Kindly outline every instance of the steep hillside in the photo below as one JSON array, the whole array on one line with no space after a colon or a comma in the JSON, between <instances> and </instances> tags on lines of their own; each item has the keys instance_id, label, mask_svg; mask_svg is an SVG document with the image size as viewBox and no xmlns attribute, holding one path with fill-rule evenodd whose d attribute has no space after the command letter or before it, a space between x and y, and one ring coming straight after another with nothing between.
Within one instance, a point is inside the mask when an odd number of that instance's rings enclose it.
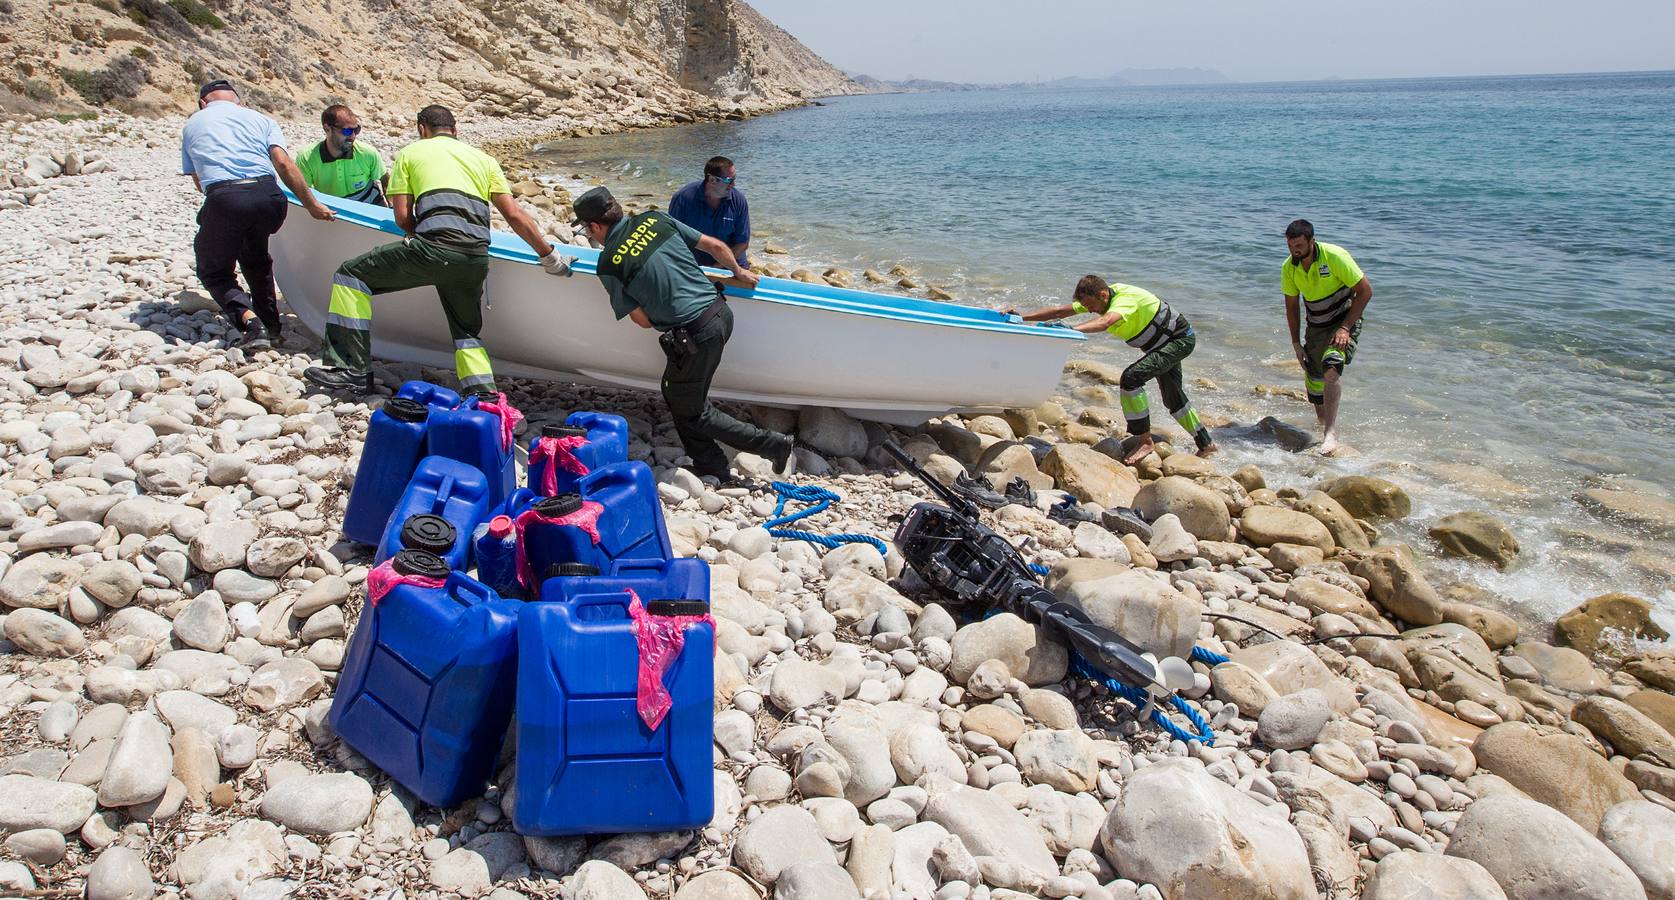
<instances>
[{"instance_id":1,"label":"steep hillside","mask_svg":"<svg viewBox=\"0 0 1675 900\"><path fill-rule=\"evenodd\" d=\"M499 116L551 119L563 130L582 131L751 113L796 103L806 98L863 91L852 81L740 0L200 0L6 0L0 3L0 76L6 110L71 113L106 107L147 114L191 111L196 84L216 75L236 80L248 102L281 116L307 118L329 100L344 99L377 119L408 120L419 105L445 103L468 117Z\"/></svg>"}]
</instances>

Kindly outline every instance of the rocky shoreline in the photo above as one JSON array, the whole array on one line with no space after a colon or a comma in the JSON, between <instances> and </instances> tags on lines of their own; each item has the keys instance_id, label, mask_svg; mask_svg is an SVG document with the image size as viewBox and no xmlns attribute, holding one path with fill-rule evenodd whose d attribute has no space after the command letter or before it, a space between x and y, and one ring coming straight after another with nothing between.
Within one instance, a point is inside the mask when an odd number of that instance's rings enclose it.
<instances>
[{"instance_id":1,"label":"rocky shoreline","mask_svg":"<svg viewBox=\"0 0 1675 900\"><path fill-rule=\"evenodd\" d=\"M1675 658L1641 598L1602 595L1547 628L1524 627L1477 593L1435 578L1418 555L1380 535L1410 512L1400 486L1360 475L1318 484L1273 484L1252 465L1229 471L1166 446L1133 469L1114 460L1121 420L1049 405L892 433L939 478L969 473L1030 482L1041 502L1000 508L988 520L1050 569L1049 585L1157 654L1184 655L1197 645L1230 661L1197 669L1187 700L1217 735L1211 744L1174 740L1104 688L1069 672L1065 650L1010 614L984 619L935 604L899 557L856 545L829 552L767 535L768 496L708 487L677 466L682 454L660 401L649 394L510 380L510 397L538 424L586 407L622 412L634 427L632 454L653 464L677 549L711 562L716 632L716 818L701 831L581 840L517 836L505 815L511 759L483 798L449 810L422 807L336 739L325 722L339 665L363 601L368 549L341 542L337 522L372 405L308 394L299 375L318 347L293 324L273 350L236 350L191 275L192 194L167 131L155 123L114 120L3 126L0 167L39 182L0 194L0 604L2 893L36 896L243 898L320 897L827 898L1672 897L1675 889ZM807 442L797 480L832 487L845 498L809 527L891 536L892 518L925 493L877 452L889 430L825 410L750 410ZM1060 490L1096 507L1135 505L1156 522L1149 542L1045 515ZM1439 524L1441 544L1493 562L1508 550L1499 523L1470 517ZM377 370L386 387L426 372L399 364Z\"/></svg>"}]
</instances>

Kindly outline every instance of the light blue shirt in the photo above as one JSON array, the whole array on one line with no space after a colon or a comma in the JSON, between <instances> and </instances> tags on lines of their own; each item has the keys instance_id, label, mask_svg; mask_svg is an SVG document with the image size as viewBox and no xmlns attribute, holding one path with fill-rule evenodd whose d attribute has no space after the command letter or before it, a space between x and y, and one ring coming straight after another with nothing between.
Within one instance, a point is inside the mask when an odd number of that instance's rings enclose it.
<instances>
[{"instance_id":1,"label":"light blue shirt","mask_svg":"<svg viewBox=\"0 0 1675 900\"><path fill-rule=\"evenodd\" d=\"M230 101L214 101L190 117L182 130L182 173L195 174L203 188L224 181L276 175L269 153L269 147L287 148L280 126L269 117Z\"/></svg>"}]
</instances>

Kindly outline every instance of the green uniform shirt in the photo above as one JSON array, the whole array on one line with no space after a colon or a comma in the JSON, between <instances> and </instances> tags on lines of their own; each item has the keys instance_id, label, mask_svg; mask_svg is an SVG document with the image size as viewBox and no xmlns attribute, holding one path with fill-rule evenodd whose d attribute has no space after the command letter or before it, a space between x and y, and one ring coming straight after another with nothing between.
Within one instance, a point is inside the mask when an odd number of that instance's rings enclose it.
<instances>
[{"instance_id":1,"label":"green uniform shirt","mask_svg":"<svg viewBox=\"0 0 1675 900\"><path fill-rule=\"evenodd\" d=\"M1106 329L1108 333L1126 342L1135 337L1151 323L1161 305L1160 299L1150 292L1135 286L1112 282L1109 286L1111 293L1108 311L1117 313L1121 318ZM1078 301L1073 301L1073 309L1079 313L1089 313L1088 309Z\"/></svg>"},{"instance_id":2,"label":"green uniform shirt","mask_svg":"<svg viewBox=\"0 0 1675 900\"><path fill-rule=\"evenodd\" d=\"M410 143L399 152L391 168L390 196L405 195L414 197L415 234L451 249L474 254L486 254L489 243L491 200L497 194L509 194L510 190L500 165L493 157L448 135L437 135Z\"/></svg>"},{"instance_id":3,"label":"green uniform shirt","mask_svg":"<svg viewBox=\"0 0 1675 900\"><path fill-rule=\"evenodd\" d=\"M370 203L382 203L381 179L385 173L385 167L377 150L362 140L350 145L350 156L327 159L328 149L325 140L314 145L297 159L298 166L310 187L319 193Z\"/></svg>"},{"instance_id":4,"label":"green uniform shirt","mask_svg":"<svg viewBox=\"0 0 1675 900\"><path fill-rule=\"evenodd\" d=\"M1306 321L1312 327L1318 328L1334 325L1343 319L1352 305L1353 287L1363 279L1363 273L1348 252L1337 245L1316 241L1315 261L1306 269L1299 266L1288 255L1282 266L1282 291L1286 297L1301 296L1305 302Z\"/></svg>"},{"instance_id":5,"label":"green uniform shirt","mask_svg":"<svg viewBox=\"0 0 1675 900\"><path fill-rule=\"evenodd\" d=\"M610 275L599 275L610 296L612 309L617 319L625 317L635 308L643 308L656 330L665 331L690 323L717 298L714 284L703 272L694 255L701 233L669 216L661 221L673 227L677 239L666 240L644 262L630 285ZM626 217L611 229L604 242L605 252L629 236L626 226L632 217Z\"/></svg>"}]
</instances>

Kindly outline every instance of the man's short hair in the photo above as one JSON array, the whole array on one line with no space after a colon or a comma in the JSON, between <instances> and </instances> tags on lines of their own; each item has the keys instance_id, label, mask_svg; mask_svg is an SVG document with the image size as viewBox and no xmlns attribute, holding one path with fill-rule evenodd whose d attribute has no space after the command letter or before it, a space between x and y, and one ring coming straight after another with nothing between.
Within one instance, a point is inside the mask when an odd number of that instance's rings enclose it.
<instances>
[{"instance_id":1,"label":"man's short hair","mask_svg":"<svg viewBox=\"0 0 1675 900\"><path fill-rule=\"evenodd\" d=\"M1104 291L1109 289L1107 282L1098 276L1089 274L1082 277L1077 283L1073 292L1073 299L1080 299L1097 297Z\"/></svg>"},{"instance_id":2,"label":"man's short hair","mask_svg":"<svg viewBox=\"0 0 1675 900\"><path fill-rule=\"evenodd\" d=\"M337 127L337 123L340 115L344 113L353 113L348 106L339 103L330 105L323 110L321 117L322 126L329 128Z\"/></svg>"},{"instance_id":3,"label":"man's short hair","mask_svg":"<svg viewBox=\"0 0 1675 900\"><path fill-rule=\"evenodd\" d=\"M1307 238L1312 239L1314 235L1314 229L1311 222L1305 219L1297 219L1289 223L1285 231L1286 238Z\"/></svg>"},{"instance_id":4,"label":"man's short hair","mask_svg":"<svg viewBox=\"0 0 1675 900\"><path fill-rule=\"evenodd\" d=\"M705 163L704 172L706 176L724 176L727 170L734 167L733 161L726 157L717 155L713 157Z\"/></svg>"},{"instance_id":5,"label":"man's short hair","mask_svg":"<svg viewBox=\"0 0 1675 900\"><path fill-rule=\"evenodd\" d=\"M422 109L417 115L417 123L427 127L432 130L444 130L453 131L456 127L455 118L451 111L443 106L433 104Z\"/></svg>"},{"instance_id":6,"label":"man's short hair","mask_svg":"<svg viewBox=\"0 0 1675 900\"><path fill-rule=\"evenodd\" d=\"M608 229L613 228L624 218L625 213L619 201L612 198L604 211L597 216L593 221L603 225Z\"/></svg>"}]
</instances>

